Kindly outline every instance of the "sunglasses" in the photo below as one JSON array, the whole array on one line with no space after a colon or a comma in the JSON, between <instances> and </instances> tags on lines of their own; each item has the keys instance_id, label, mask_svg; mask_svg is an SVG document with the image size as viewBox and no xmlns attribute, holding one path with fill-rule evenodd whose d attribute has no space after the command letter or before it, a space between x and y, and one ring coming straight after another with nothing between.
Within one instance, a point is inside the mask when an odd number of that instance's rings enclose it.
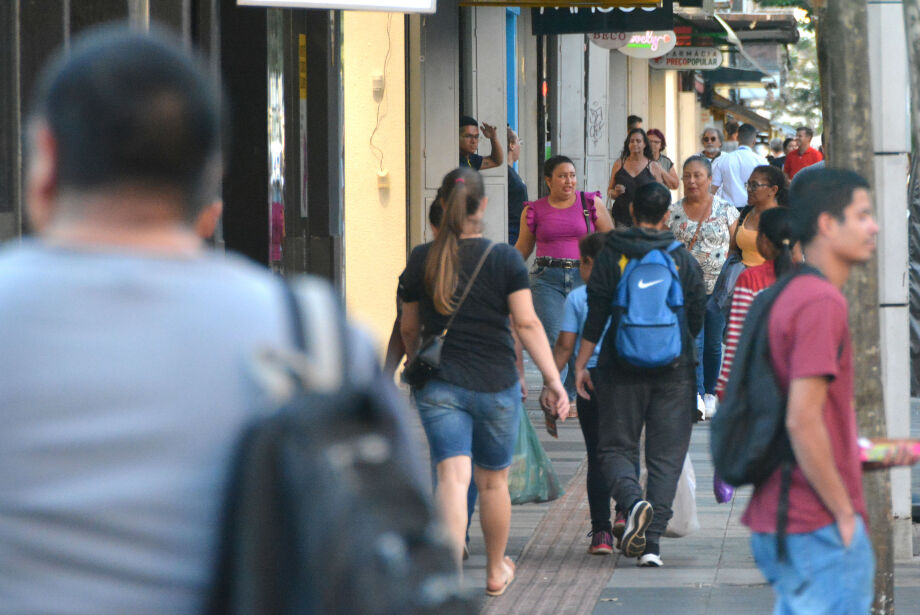
<instances>
[{"instance_id":1,"label":"sunglasses","mask_svg":"<svg viewBox=\"0 0 920 615\"><path fill-rule=\"evenodd\" d=\"M769 187L772 185L768 184L764 184L751 182L748 182L746 185L748 189L752 190L756 190L762 187Z\"/></svg>"}]
</instances>

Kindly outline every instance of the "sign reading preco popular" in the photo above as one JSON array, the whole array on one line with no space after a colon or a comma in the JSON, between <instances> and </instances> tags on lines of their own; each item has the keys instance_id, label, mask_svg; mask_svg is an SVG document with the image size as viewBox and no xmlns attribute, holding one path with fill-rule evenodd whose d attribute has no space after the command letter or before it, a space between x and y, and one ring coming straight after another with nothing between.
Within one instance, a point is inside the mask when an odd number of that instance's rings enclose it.
<instances>
[{"instance_id":1,"label":"sign reading preco popular","mask_svg":"<svg viewBox=\"0 0 920 615\"><path fill-rule=\"evenodd\" d=\"M673 0L662 0L661 6L656 8L642 7L625 8L609 7L583 7L573 6L566 8L536 8L532 10L533 21L532 34L537 35L545 35L579 33L601 33L642 32L650 30L669 30L673 28Z\"/></svg>"},{"instance_id":2,"label":"sign reading preco popular","mask_svg":"<svg viewBox=\"0 0 920 615\"><path fill-rule=\"evenodd\" d=\"M436 12L436 0L237 0L237 5L250 6L284 8L340 9L345 10L379 11L412 13L416 12L431 13Z\"/></svg>"},{"instance_id":3,"label":"sign reading preco popular","mask_svg":"<svg viewBox=\"0 0 920 615\"><path fill-rule=\"evenodd\" d=\"M654 68L676 70L713 70L722 65L722 54L719 49L711 47L676 47L666 54L650 60L649 65Z\"/></svg>"},{"instance_id":4,"label":"sign reading preco popular","mask_svg":"<svg viewBox=\"0 0 920 615\"><path fill-rule=\"evenodd\" d=\"M676 34L670 30L668 31L649 31L632 33L627 44L618 48L620 52L631 57L646 59L656 58L665 54L672 50L676 44Z\"/></svg>"}]
</instances>

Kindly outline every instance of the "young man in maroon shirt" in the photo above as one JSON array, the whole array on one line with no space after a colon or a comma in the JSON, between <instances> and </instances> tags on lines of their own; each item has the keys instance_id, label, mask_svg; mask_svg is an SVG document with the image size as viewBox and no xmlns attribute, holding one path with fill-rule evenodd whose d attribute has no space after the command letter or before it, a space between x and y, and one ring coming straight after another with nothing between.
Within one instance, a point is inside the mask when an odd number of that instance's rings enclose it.
<instances>
[{"instance_id":1,"label":"young man in maroon shirt","mask_svg":"<svg viewBox=\"0 0 920 615\"><path fill-rule=\"evenodd\" d=\"M857 442L857 422L852 404L853 370L846 300L840 291L853 265L868 261L873 254L878 226L873 218L867 182L854 172L826 168L810 174L791 195L806 259L821 275L802 275L790 282L777 299L767 318L772 364L780 386L788 395L786 425L797 463L791 480L786 535L787 558L777 558L776 525L780 486L780 470L756 488L742 520L752 531L752 549L758 565L775 590L777 601L775 613L867 614L873 599L874 559L865 524L866 513L861 480L861 467Z\"/></svg>"},{"instance_id":2,"label":"young man in maroon shirt","mask_svg":"<svg viewBox=\"0 0 920 615\"><path fill-rule=\"evenodd\" d=\"M814 131L809 126L799 126L796 131L796 139L798 143L798 148L791 151L787 154L783 169L790 180L802 169L817 163L823 160L823 155L817 150L811 147L810 144L814 135Z\"/></svg>"}]
</instances>

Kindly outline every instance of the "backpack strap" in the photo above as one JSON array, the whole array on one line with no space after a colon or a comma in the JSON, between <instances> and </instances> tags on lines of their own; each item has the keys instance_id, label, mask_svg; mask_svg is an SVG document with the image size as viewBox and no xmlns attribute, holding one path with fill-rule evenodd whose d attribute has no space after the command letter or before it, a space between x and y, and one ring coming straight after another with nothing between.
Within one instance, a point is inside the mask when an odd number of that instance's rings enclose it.
<instances>
[{"instance_id":1,"label":"backpack strap","mask_svg":"<svg viewBox=\"0 0 920 615\"><path fill-rule=\"evenodd\" d=\"M682 246L682 242L678 240L675 240L667 247L666 252L670 254Z\"/></svg>"},{"instance_id":2,"label":"backpack strap","mask_svg":"<svg viewBox=\"0 0 920 615\"><path fill-rule=\"evenodd\" d=\"M303 277L293 281L283 281L282 285L293 335L292 340L299 357L278 357L285 362L286 369L294 376L300 388L315 391L335 391L343 386L350 362L349 341L350 336L344 313L344 308L333 289L326 281L315 278Z\"/></svg>"},{"instance_id":3,"label":"backpack strap","mask_svg":"<svg viewBox=\"0 0 920 615\"><path fill-rule=\"evenodd\" d=\"M785 561L787 556L786 541L786 531L788 520L789 498L791 483L792 473L795 462L787 460L782 463L781 470L781 483L777 511L776 540L777 555L780 562Z\"/></svg>"}]
</instances>

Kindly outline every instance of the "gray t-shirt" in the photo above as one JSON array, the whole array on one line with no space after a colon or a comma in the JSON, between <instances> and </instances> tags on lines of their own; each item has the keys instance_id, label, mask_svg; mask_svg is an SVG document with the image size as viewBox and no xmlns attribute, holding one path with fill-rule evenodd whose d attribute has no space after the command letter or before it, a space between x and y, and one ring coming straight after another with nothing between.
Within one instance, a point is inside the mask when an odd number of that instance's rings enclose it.
<instances>
[{"instance_id":1,"label":"gray t-shirt","mask_svg":"<svg viewBox=\"0 0 920 615\"><path fill-rule=\"evenodd\" d=\"M231 453L245 423L267 402L249 367L253 352L266 345L291 349L292 330L279 278L238 257L209 254L196 258L166 258L52 248L33 240L0 251L0 534L0 613L84 613L181 614L201 612L215 556L220 509Z\"/></svg>"}]
</instances>

